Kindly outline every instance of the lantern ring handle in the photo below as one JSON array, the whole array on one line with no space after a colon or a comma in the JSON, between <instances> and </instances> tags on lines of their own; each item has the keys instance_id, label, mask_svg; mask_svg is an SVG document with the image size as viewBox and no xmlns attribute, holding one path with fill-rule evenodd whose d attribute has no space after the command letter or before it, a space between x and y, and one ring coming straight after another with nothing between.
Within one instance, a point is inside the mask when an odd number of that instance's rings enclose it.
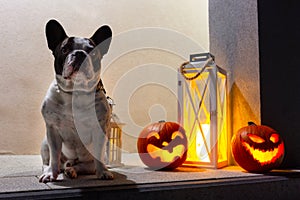
<instances>
[{"instance_id":1,"label":"lantern ring handle","mask_svg":"<svg viewBox=\"0 0 300 200\"><path fill-rule=\"evenodd\" d=\"M195 76L191 77L187 77L185 74L184 70L186 65L191 64L189 63L191 62L188 61L184 62L182 65L181 63L180 70L180 71L183 76L186 80L193 80L199 77L203 71L204 71L206 67L204 67L198 72L197 73Z\"/></svg>"}]
</instances>

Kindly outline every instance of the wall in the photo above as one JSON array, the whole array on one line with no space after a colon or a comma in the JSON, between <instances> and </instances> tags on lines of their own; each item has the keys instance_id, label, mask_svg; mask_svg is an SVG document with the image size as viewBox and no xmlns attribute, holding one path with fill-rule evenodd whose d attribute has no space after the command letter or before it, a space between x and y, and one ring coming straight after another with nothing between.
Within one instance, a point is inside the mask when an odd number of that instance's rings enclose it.
<instances>
[{"instance_id":1,"label":"wall","mask_svg":"<svg viewBox=\"0 0 300 200\"><path fill-rule=\"evenodd\" d=\"M300 168L300 158L298 154L300 151L300 146L299 142L300 138L299 116L300 110L300 96L298 90L300 83L299 75L300 71L299 64L300 60L299 55L299 50L300 42L299 38L300 32L300 15L298 11L298 1L293 0L291 1L258 1L259 8L260 58L261 69L260 73L261 77L261 83L262 123L266 124L272 127L281 134L284 140L286 152L284 162L284 167L291 168Z\"/></svg>"},{"instance_id":2,"label":"wall","mask_svg":"<svg viewBox=\"0 0 300 200\"><path fill-rule=\"evenodd\" d=\"M238 0L229 0L225 1L221 0L209 0L209 18L210 40L210 52L216 56L216 63L227 70L229 79L229 84L231 120L231 132L232 134L236 133L239 128L246 126L248 121L252 121L258 124L260 123L260 86L259 67L258 28L257 5L257 1L255 0L242 1Z\"/></svg>"},{"instance_id":3,"label":"wall","mask_svg":"<svg viewBox=\"0 0 300 200\"><path fill-rule=\"evenodd\" d=\"M1 62L0 71L2 75L0 82L1 99L0 104L0 154L38 154L41 142L45 132L44 123L40 113L40 106L49 85L53 78L53 58L47 47L44 34L45 23L52 18L58 19L64 26L68 34L89 37L101 24L108 24L112 27L114 34L113 42L108 55L103 60L104 67L102 71L105 85L109 95L113 97L116 103L115 111L123 122L127 124L124 128L123 148L127 151L135 151L135 139L142 127L151 122L164 118L168 120L176 121L177 117L176 109L177 105L176 97L177 69L182 62L188 59L188 55L195 52L208 51L209 47L208 26L208 0L166 0L162 1L156 0L147 1L131 0L120 0L116 1L102 0L50 0L0 0L0 15L1 51L0 58Z\"/></svg>"}]
</instances>

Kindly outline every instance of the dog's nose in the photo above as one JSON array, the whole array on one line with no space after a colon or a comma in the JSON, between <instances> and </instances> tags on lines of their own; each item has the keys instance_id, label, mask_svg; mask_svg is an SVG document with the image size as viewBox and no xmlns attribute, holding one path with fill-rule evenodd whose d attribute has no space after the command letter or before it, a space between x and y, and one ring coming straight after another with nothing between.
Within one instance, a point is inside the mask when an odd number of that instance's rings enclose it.
<instances>
[{"instance_id":1,"label":"dog's nose","mask_svg":"<svg viewBox=\"0 0 300 200\"><path fill-rule=\"evenodd\" d=\"M74 62L75 60L74 64L75 66L74 65L74 70L79 70L80 67L84 60L85 60L86 56L85 52L81 51L76 51L73 53L74 59L75 57Z\"/></svg>"},{"instance_id":2,"label":"dog's nose","mask_svg":"<svg viewBox=\"0 0 300 200\"><path fill-rule=\"evenodd\" d=\"M75 51L74 53L75 55L74 56L78 58L85 58L86 56L84 52L82 51Z\"/></svg>"},{"instance_id":3,"label":"dog's nose","mask_svg":"<svg viewBox=\"0 0 300 200\"><path fill-rule=\"evenodd\" d=\"M75 55L75 58L79 61L77 62L81 62L86 58L86 54L82 51L76 51L74 57Z\"/></svg>"}]
</instances>

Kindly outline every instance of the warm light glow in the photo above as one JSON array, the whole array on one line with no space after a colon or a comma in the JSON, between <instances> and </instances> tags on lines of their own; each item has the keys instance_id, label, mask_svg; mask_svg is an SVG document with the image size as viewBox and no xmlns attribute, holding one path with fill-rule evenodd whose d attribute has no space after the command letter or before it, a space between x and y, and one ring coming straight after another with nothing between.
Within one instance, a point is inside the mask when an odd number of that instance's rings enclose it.
<instances>
[{"instance_id":1,"label":"warm light glow","mask_svg":"<svg viewBox=\"0 0 300 200\"><path fill-rule=\"evenodd\" d=\"M158 132L154 131L155 132L152 132L147 135L147 139L148 139L154 136L156 139L160 139L160 136Z\"/></svg>"},{"instance_id":2,"label":"warm light glow","mask_svg":"<svg viewBox=\"0 0 300 200\"><path fill-rule=\"evenodd\" d=\"M210 132L210 124L201 124L202 134L201 133L201 132L198 128L196 135L196 152L195 152L199 160L203 161L208 162L210 161L208 152L207 151L205 145L205 140L208 138L209 138ZM207 146L210 147L210 141L206 141L207 142ZM204 136L205 138L202 137Z\"/></svg>"},{"instance_id":3,"label":"warm light glow","mask_svg":"<svg viewBox=\"0 0 300 200\"><path fill-rule=\"evenodd\" d=\"M284 144L282 143L277 147L279 148L274 148L274 150L267 151L263 151L258 149L255 149L248 144L249 143L243 142L243 145L246 149L253 157L256 160L263 166L263 165L267 165L273 162L274 162L283 155L284 149Z\"/></svg>"},{"instance_id":4,"label":"warm light glow","mask_svg":"<svg viewBox=\"0 0 300 200\"><path fill-rule=\"evenodd\" d=\"M162 143L162 147L163 145L164 147L169 145L169 143L165 141Z\"/></svg>"},{"instance_id":5,"label":"warm light glow","mask_svg":"<svg viewBox=\"0 0 300 200\"><path fill-rule=\"evenodd\" d=\"M181 139L185 139L184 138L183 134L179 131L175 131L172 135L171 138L173 141L176 137L180 137Z\"/></svg>"},{"instance_id":6,"label":"warm light glow","mask_svg":"<svg viewBox=\"0 0 300 200\"><path fill-rule=\"evenodd\" d=\"M258 144L263 143L266 141L264 139L259 136L254 134L248 133L247 135L250 139L251 140L256 143L260 143Z\"/></svg>"},{"instance_id":7,"label":"warm light glow","mask_svg":"<svg viewBox=\"0 0 300 200\"><path fill-rule=\"evenodd\" d=\"M271 140L274 144L278 142L279 142L279 135L277 134L272 134L270 138L270 142Z\"/></svg>"},{"instance_id":8,"label":"warm light glow","mask_svg":"<svg viewBox=\"0 0 300 200\"><path fill-rule=\"evenodd\" d=\"M176 159L181 158L185 151L185 147L182 145L178 145L171 150L171 152L168 150L164 148L162 149L155 146L156 145L149 144L147 147L147 151L151 157L155 159L158 158L159 158L161 162L171 163L175 161Z\"/></svg>"}]
</instances>

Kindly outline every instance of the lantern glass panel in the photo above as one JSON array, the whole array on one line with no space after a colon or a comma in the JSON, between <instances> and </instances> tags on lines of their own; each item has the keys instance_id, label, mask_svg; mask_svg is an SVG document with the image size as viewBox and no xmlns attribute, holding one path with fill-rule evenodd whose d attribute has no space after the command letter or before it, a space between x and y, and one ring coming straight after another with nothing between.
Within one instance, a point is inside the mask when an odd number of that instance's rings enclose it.
<instances>
[{"instance_id":1,"label":"lantern glass panel","mask_svg":"<svg viewBox=\"0 0 300 200\"><path fill-rule=\"evenodd\" d=\"M227 129L228 131L227 122L227 111L226 82L226 76L218 71L217 76L218 84L217 101L218 107L217 105L218 112L217 110L218 132L218 147L219 145L218 152L218 163L227 161L228 159L228 138Z\"/></svg>"}]
</instances>

